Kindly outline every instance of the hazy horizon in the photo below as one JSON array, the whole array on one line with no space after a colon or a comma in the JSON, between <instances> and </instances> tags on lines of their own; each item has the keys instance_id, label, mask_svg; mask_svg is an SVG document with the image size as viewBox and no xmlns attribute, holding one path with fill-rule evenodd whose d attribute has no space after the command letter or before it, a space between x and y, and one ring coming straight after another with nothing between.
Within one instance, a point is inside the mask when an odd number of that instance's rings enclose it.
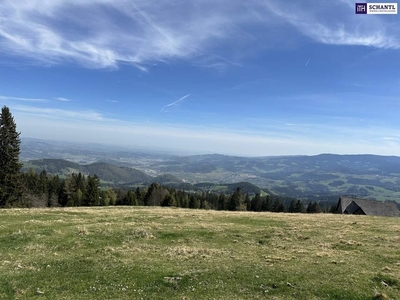
<instances>
[{"instance_id":1,"label":"hazy horizon","mask_svg":"<svg viewBox=\"0 0 400 300\"><path fill-rule=\"evenodd\" d=\"M97 150L100 152L107 150L108 151L123 151L135 153L135 152L139 153L155 155L181 156L210 155L235 156L245 158L281 157L311 156L328 155L337 155L341 156L352 155L359 156L365 155L388 156L400 157L396 155L383 155L367 153L333 153L327 152L308 155L307 154L269 155L261 155L263 156L255 155L238 155L205 151L187 151L179 149L170 148L154 147L155 148L136 146L129 146L119 145L117 146L112 144L92 142L82 142L62 140L45 139L24 137L21 140L21 145L25 146L24 144L29 141L43 142L52 144L65 144L71 146L77 146L81 147L85 150ZM101 147L95 149L92 147Z\"/></svg>"},{"instance_id":2,"label":"hazy horizon","mask_svg":"<svg viewBox=\"0 0 400 300\"><path fill-rule=\"evenodd\" d=\"M157 1L99 0L87 2L72 0L46 1L22 0L4 3L0 12L0 104L9 106L22 137L115 145L120 146L245 156L312 155L324 153L350 154L400 155L400 124L398 120L400 85L400 20L398 15L355 15L355 2L347 0L327 1L221 1L161 2Z\"/></svg>"}]
</instances>

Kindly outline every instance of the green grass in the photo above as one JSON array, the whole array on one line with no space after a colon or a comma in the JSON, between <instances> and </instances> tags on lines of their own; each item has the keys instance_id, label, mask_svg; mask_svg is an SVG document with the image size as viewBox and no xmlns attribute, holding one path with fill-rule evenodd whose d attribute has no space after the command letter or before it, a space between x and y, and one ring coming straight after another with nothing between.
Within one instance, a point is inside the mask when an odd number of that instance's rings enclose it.
<instances>
[{"instance_id":1,"label":"green grass","mask_svg":"<svg viewBox=\"0 0 400 300\"><path fill-rule=\"evenodd\" d=\"M0 299L243 299L399 299L400 291L400 219L359 216L224 212L159 208L115 207L103 208L25 209L0 210Z\"/></svg>"}]
</instances>

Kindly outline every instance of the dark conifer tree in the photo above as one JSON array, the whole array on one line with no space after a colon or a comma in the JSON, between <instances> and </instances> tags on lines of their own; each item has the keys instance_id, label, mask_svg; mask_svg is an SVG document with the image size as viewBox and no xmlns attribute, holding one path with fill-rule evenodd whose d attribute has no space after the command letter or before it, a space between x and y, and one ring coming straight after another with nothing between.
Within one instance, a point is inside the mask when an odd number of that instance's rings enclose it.
<instances>
[{"instance_id":1,"label":"dark conifer tree","mask_svg":"<svg viewBox=\"0 0 400 300\"><path fill-rule=\"evenodd\" d=\"M209 209L217 209L218 205L218 195L212 192L208 192L206 198L205 205L204 203L204 208Z\"/></svg>"},{"instance_id":2,"label":"dark conifer tree","mask_svg":"<svg viewBox=\"0 0 400 300\"><path fill-rule=\"evenodd\" d=\"M67 177L63 182L63 189L62 191L59 199L62 206L78 206L81 204L76 202L77 194L77 188L75 179L74 174L72 174Z\"/></svg>"},{"instance_id":3,"label":"dark conifer tree","mask_svg":"<svg viewBox=\"0 0 400 300\"><path fill-rule=\"evenodd\" d=\"M124 190L120 188L119 188L115 190L116 196L116 200L115 205L123 205L124 197L125 197L127 192Z\"/></svg>"},{"instance_id":4,"label":"dark conifer tree","mask_svg":"<svg viewBox=\"0 0 400 300\"><path fill-rule=\"evenodd\" d=\"M189 204L189 208L195 209L199 209L200 207L200 203L199 196L197 195L192 194L191 196L190 194Z\"/></svg>"},{"instance_id":5,"label":"dark conifer tree","mask_svg":"<svg viewBox=\"0 0 400 300\"><path fill-rule=\"evenodd\" d=\"M300 200L298 200L296 204L296 212L303 213L306 211L305 207L302 201Z\"/></svg>"},{"instance_id":6,"label":"dark conifer tree","mask_svg":"<svg viewBox=\"0 0 400 300\"><path fill-rule=\"evenodd\" d=\"M83 205L88 206L96 206L100 204L100 200L99 187L99 179L96 175L92 176L89 175L87 178L87 181L85 194L83 200Z\"/></svg>"},{"instance_id":7,"label":"dark conifer tree","mask_svg":"<svg viewBox=\"0 0 400 300\"><path fill-rule=\"evenodd\" d=\"M291 213L297 212L296 209L296 201L294 200L292 200L289 207L288 212Z\"/></svg>"},{"instance_id":8,"label":"dark conifer tree","mask_svg":"<svg viewBox=\"0 0 400 300\"><path fill-rule=\"evenodd\" d=\"M202 192L202 197L200 197L200 207L198 208L203 209L205 209L206 204L205 206L206 200L206 195L203 193Z\"/></svg>"},{"instance_id":9,"label":"dark conifer tree","mask_svg":"<svg viewBox=\"0 0 400 300\"><path fill-rule=\"evenodd\" d=\"M189 197L187 193L184 193L181 197L180 202L179 200L180 204L180 207L185 208L189 208Z\"/></svg>"},{"instance_id":10,"label":"dark conifer tree","mask_svg":"<svg viewBox=\"0 0 400 300\"><path fill-rule=\"evenodd\" d=\"M244 203L243 194L240 188L238 186L236 190L232 195L231 194L229 206L229 210L234 211L240 210L244 210L244 206L243 205Z\"/></svg>"},{"instance_id":11,"label":"dark conifer tree","mask_svg":"<svg viewBox=\"0 0 400 300\"><path fill-rule=\"evenodd\" d=\"M58 191L58 204L61 206L66 206L66 205L68 201L68 195L67 190L66 183L65 179L60 181L60 187Z\"/></svg>"},{"instance_id":12,"label":"dark conifer tree","mask_svg":"<svg viewBox=\"0 0 400 300\"><path fill-rule=\"evenodd\" d=\"M244 203L245 206L247 211L250 211L251 209L251 201L250 197L248 193L246 193Z\"/></svg>"},{"instance_id":13,"label":"dark conifer tree","mask_svg":"<svg viewBox=\"0 0 400 300\"><path fill-rule=\"evenodd\" d=\"M310 203L309 201L306 211L308 213L313 213L314 212L313 209L314 209L313 204L315 204L311 201Z\"/></svg>"},{"instance_id":14,"label":"dark conifer tree","mask_svg":"<svg viewBox=\"0 0 400 300\"><path fill-rule=\"evenodd\" d=\"M329 210L329 214L330 213L334 214L337 213L336 205L332 205L334 206L330 206Z\"/></svg>"},{"instance_id":15,"label":"dark conifer tree","mask_svg":"<svg viewBox=\"0 0 400 300\"><path fill-rule=\"evenodd\" d=\"M279 206L278 207L278 212L285 212L286 210L286 209L285 205L281 202Z\"/></svg>"},{"instance_id":16,"label":"dark conifer tree","mask_svg":"<svg viewBox=\"0 0 400 300\"><path fill-rule=\"evenodd\" d=\"M143 200L143 194L140 188L141 187L137 187L135 191L137 202L138 200L138 205L144 205Z\"/></svg>"},{"instance_id":17,"label":"dark conifer tree","mask_svg":"<svg viewBox=\"0 0 400 300\"><path fill-rule=\"evenodd\" d=\"M285 208L284 204L282 202L279 198L276 198L274 202L272 210L275 212L284 212Z\"/></svg>"},{"instance_id":18,"label":"dark conifer tree","mask_svg":"<svg viewBox=\"0 0 400 300\"><path fill-rule=\"evenodd\" d=\"M261 211L271 211L273 210L272 205L272 199L270 195L267 195L263 201L262 200L262 204Z\"/></svg>"},{"instance_id":19,"label":"dark conifer tree","mask_svg":"<svg viewBox=\"0 0 400 300\"><path fill-rule=\"evenodd\" d=\"M253 211L261 211L262 205L261 197L259 193L257 193L254 198L253 198L251 202L251 206L250 210Z\"/></svg>"},{"instance_id":20,"label":"dark conifer tree","mask_svg":"<svg viewBox=\"0 0 400 300\"><path fill-rule=\"evenodd\" d=\"M144 201L143 201L145 206L158 206L162 203L161 202L165 197L168 193L168 190L156 183L152 183L147 190L147 191L144 197Z\"/></svg>"},{"instance_id":21,"label":"dark conifer tree","mask_svg":"<svg viewBox=\"0 0 400 300\"><path fill-rule=\"evenodd\" d=\"M161 206L168 206L166 207L176 206L176 200L173 194L172 193L168 193L170 194L167 194L161 203Z\"/></svg>"},{"instance_id":22,"label":"dark conifer tree","mask_svg":"<svg viewBox=\"0 0 400 300\"><path fill-rule=\"evenodd\" d=\"M17 132L15 122L8 107L4 106L1 111L0 118L0 206L17 206L22 199L22 186L20 168L21 170L22 165L19 161L20 149L20 133Z\"/></svg>"},{"instance_id":23,"label":"dark conifer tree","mask_svg":"<svg viewBox=\"0 0 400 300\"><path fill-rule=\"evenodd\" d=\"M310 202L307 208L307 213L321 213L321 209L318 203L319 202Z\"/></svg>"},{"instance_id":24,"label":"dark conifer tree","mask_svg":"<svg viewBox=\"0 0 400 300\"><path fill-rule=\"evenodd\" d=\"M28 192L32 194L39 194L38 187L38 182L39 180L38 175L34 169L32 168L30 168L27 172L22 174L23 183Z\"/></svg>"},{"instance_id":25,"label":"dark conifer tree","mask_svg":"<svg viewBox=\"0 0 400 300\"><path fill-rule=\"evenodd\" d=\"M47 194L48 192L48 178L46 170L41 170L43 171L39 174L38 183L38 188L40 193L43 194Z\"/></svg>"},{"instance_id":26,"label":"dark conifer tree","mask_svg":"<svg viewBox=\"0 0 400 300\"><path fill-rule=\"evenodd\" d=\"M221 193L218 198L218 210L225 210L226 204L226 197L224 193Z\"/></svg>"},{"instance_id":27,"label":"dark conifer tree","mask_svg":"<svg viewBox=\"0 0 400 300\"><path fill-rule=\"evenodd\" d=\"M57 190L60 183L59 184L59 179L57 175L55 176L47 176L47 188L48 202L47 206L51 207L57 205Z\"/></svg>"},{"instance_id":28,"label":"dark conifer tree","mask_svg":"<svg viewBox=\"0 0 400 300\"><path fill-rule=\"evenodd\" d=\"M123 199L122 204L123 205L134 206L138 205L136 195L132 190L129 190Z\"/></svg>"},{"instance_id":29,"label":"dark conifer tree","mask_svg":"<svg viewBox=\"0 0 400 300\"><path fill-rule=\"evenodd\" d=\"M80 173L82 172L80 172L76 175L75 173L74 176L75 180L77 189L81 190L82 194L85 194L86 185L86 181L85 176Z\"/></svg>"},{"instance_id":30,"label":"dark conifer tree","mask_svg":"<svg viewBox=\"0 0 400 300\"><path fill-rule=\"evenodd\" d=\"M49 181L48 187L49 201L48 206L58 206L59 204L59 197L62 191L62 181L59 177L58 175L53 175ZM56 199L56 201L54 201L52 200Z\"/></svg>"}]
</instances>

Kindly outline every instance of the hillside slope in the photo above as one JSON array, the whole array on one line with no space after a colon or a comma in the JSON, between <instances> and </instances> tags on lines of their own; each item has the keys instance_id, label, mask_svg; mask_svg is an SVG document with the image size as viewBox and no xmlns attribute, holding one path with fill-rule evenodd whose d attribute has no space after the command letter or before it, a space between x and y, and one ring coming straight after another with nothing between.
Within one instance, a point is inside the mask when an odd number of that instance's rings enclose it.
<instances>
[{"instance_id":1,"label":"hillside slope","mask_svg":"<svg viewBox=\"0 0 400 300\"><path fill-rule=\"evenodd\" d=\"M58 159L42 159L38 160L32 160L24 164L23 171L32 168L38 172L45 170L49 173L64 176L73 172L76 173L80 172L85 175L92 175L96 174L101 180L112 182L117 184L120 183L127 183L138 184L147 183L152 181L152 177L141 171L131 168L117 166L102 162L94 163L86 165L80 165L66 160Z\"/></svg>"},{"instance_id":2,"label":"hillside slope","mask_svg":"<svg viewBox=\"0 0 400 300\"><path fill-rule=\"evenodd\" d=\"M86 145L81 145L32 140L22 142L22 160L31 157L63 158L84 165L89 165L100 161L123 167L133 168L152 176L152 180L188 190L194 188L197 183L208 183L214 185L213 189L220 190L221 185L243 182L250 182L265 191L269 190L273 193L286 196L311 200L317 200L338 199L338 195L351 195L356 197L383 200L392 200L400 202L400 157L392 156L364 155L346 155L324 154L313 156L240 157L215 154L205 155L179 156L164 153L144 152L133 150L116 148L112 146ZM78 165L70 162L66 163L59 160L45 160L48 172L68 174L72 171L82 170ZM133 183L146 178L139 174L124 175L125 171L111 167L107 172L111 174L117 173L113 181L129 183L126 177L133 176ZM39 172L43 167L43 161L38 168L28 162L24 162L27 167L35 167ZM94 169L103 167L98 164Z\"/></svg>"}]
</instances>

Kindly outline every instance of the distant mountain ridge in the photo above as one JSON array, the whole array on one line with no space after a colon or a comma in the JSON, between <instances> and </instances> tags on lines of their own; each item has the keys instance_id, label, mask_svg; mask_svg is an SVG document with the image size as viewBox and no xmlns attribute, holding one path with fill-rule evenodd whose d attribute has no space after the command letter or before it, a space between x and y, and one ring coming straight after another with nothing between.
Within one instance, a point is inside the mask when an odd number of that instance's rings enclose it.
<instances>
[{"instance_id":1,"label":"distant mountain ridge","mask_svg":"<svg viewBox=\"0 0 400 300\"><path fill-rule=\"evenodd\" d=\"M394 156L362 155L347 155L321 154L314 156L291 156L269 157L239 157L220 155L198 155L172 159L150 165L154 170L170 173L180 177L192 175L192 179L203 178L208 182L217 183L223 181L228 182L238 182L242 181L249 182L277 194L291 197L317 200L337 198L341 195L349 195L357 197L381 200L389 200L400 201L400 157Z\"/></svg>"},{"instance_id":2,"label":"distant mountain ridge","mask_svg":"<svg viewBox=\"0 0 400 300\"><path fill-rule=\"evenodd\" d=\"M160 183L188 189L204 188L205 189L224 190L228 189L227 185L248 182L266 191L285 196L312 200L337 199L340 195L344 195L381 200L392 200L400 202L400 156L383 156L366 154L350 155L323 154L312 156L284 156L242 157L213 154L182 156L152 152L148 153L133 150L116 148L108 146L82 145L78 146L69 144L35 141L30 140L27 144L22 143L22 160L32 157L64 158L70 161L64 165L54 162L48 166L49 170L61 170L65 173L74 170L82 170L86 172L99 172L105 178L114 182L129 183L126 178L138 178L132 182L138 182L150 176L151 180L159 180ZM83 165L87 166L102 162L109 163L114 167L95 165L89 171L89 167L77 167ZM143 172L146 176L130 171L124 170L123 168L134 169L138 172ZM210 183L207 187L200 187L202 183ZM123 169L116 169L117 165Z\"/></svg>"},{"instance_id":3,"label":"distant mountain ridge","mask_svg":"<svg viewBox=\"0 0 400 300\"><path fill-rule=\"evenodd\" d=\"M255 168L264 168L265 171L295 173L293 172L312 170L318 169L319 171L357 173L361 172L373 174L382 173L396 173L400 174L400 157L395 156L361 155L320 154L315 156L284 156L262 157L240 157L220 155L201 155L182 157L168 161L163 164L163 168L167 171L171 168L176 168L177 164L181 166L182 170L187 169L193 169L199 166L199 172L201 172L201 168L205 165L212 169L221 168L227 170L233 170L237 171L238 166L242 170L251 170Z\"/></svg>"}]
</instances>

